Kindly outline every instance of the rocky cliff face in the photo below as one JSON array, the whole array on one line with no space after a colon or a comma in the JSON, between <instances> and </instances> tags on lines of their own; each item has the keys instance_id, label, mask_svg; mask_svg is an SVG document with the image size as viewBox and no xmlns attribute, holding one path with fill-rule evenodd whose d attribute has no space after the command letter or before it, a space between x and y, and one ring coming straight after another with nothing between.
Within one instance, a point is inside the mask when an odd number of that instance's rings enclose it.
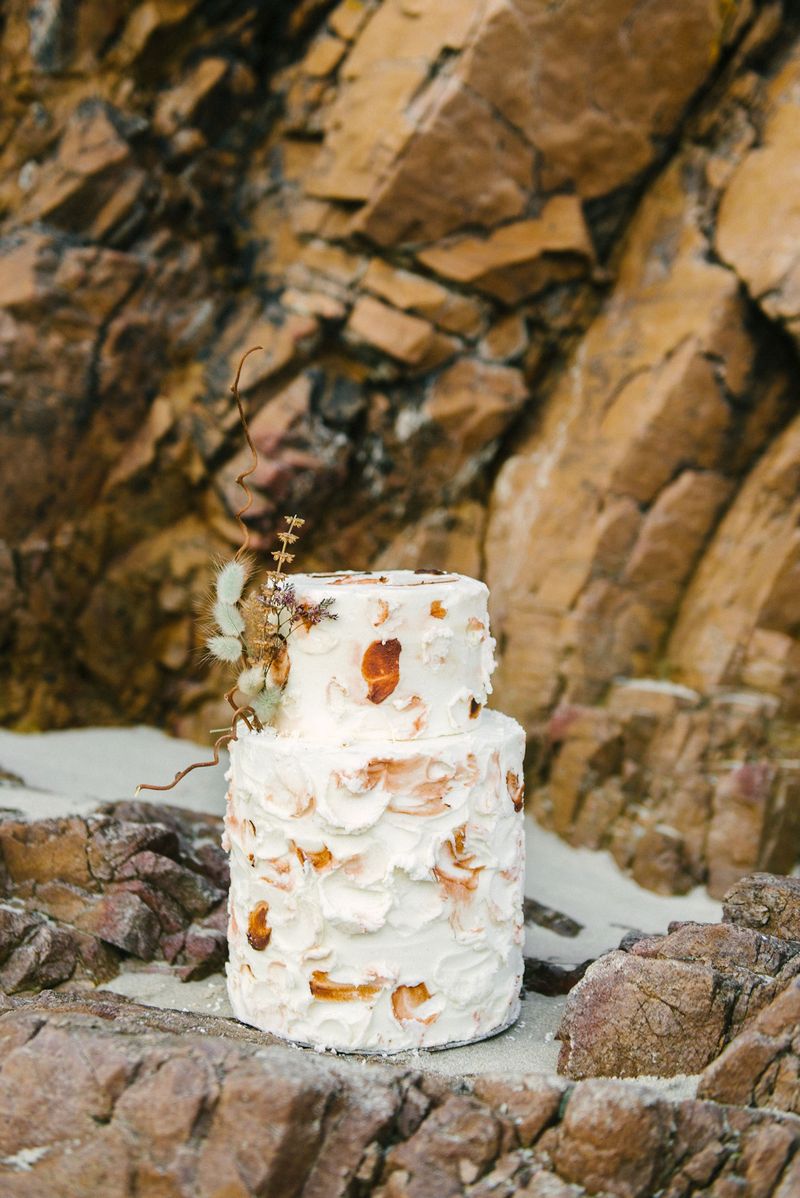
<instances>
[{"instance_id":1,"label":"rocky cliff face","mask_svg":"<svg viewBox=\"0 0 800 1198\"><path fill-rule=\"evenodd\" d=\"M598 5L517 0L352 0L253 5L242 0L50 3L8 3L0 57L0 339L3 343L0 514L0 718L18 727L149 719L201 735L218 723L218 682L198 664L194 611L208 583L208 557L235 544L235 479L244 457L227 389L240 353L257 343L243 386L262 460L251 521L257 545L265 547L284 509L307 516L306 565L433 564L485 575L491 586L501 657L496 702L525 723L532 743L528 784L538 817L575 843L607 848L647 886L670 892L706 880L717 894L752 868L787 869L800 853L796 732L800 651L798 215L800 27L780 3L604 0Z\"/></svg>"}]
</instances>

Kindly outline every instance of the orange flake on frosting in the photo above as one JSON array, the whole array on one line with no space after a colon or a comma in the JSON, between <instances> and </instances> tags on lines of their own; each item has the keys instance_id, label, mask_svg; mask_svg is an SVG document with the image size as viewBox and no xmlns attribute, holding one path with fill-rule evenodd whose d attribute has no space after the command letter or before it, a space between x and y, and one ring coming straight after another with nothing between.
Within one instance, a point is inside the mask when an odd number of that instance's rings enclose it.
<instances>
[{"instance_id":1,"label":"orange flake on frosting","mask_svg":"<svg viewBox=\"0 0 800 1198\"><path fill-rule=\"evenodd\" d=\"M389 618L390 612L390 608L388 602L382 598L377 600L378 610L377 614L372 624L377 627L383 624Z\"/></svg>"},{"instance_id":2,"label":"orange flake on frosting","mask_svg":"<svg viewBox=\"0 0 800 1198\"><path fill-rule=\"evenodd\" d=\"M288 680L290 669L290 659L287 645L285 641L281 641L269 666L268 677L269 682L280 689L284 688Z\"/></svg>"},{"instance_id":3,"label":"orange flake on frosting","mask_svg":"<svg viewBox=\"0 0 800 1198\"><path fill-rule=\"evenodd\" d=\"M427 726L429 709L420 696L414 695L409 702L407 710L412 711L417 708L419 709L411 724L411 736L415 737L421 734Z\"/></svg>"},{"instance_id":4,"label":"orange flake on frosting","mask_svg":"<svg viewBox=\"0 0 800 1198\"><path fill-rule=\"evenodd\" d=\"M261 951L266 949L270 941L272 930L268 922L269 907L265 901L261 901L251 910L248 920L247 941L254 950Z\"/></svg>"},{"instance_id":5,"label":"orange flake on frosting","mask_svg":"<svg viewBox=\"0 0 800 1198\"><path fill-rule=\"evenodd\" d=\"M386 641L374 641L368 647L363 656L361 670L368 687L367 699L377 705L384 701L397 687L399 680L399 660L402 648L399 640L393 638Z\"/></svg>"},{"instance_id":6,"label":"orange flake on frosting","mask_svg":"<svg viewBox=\"0 0 800 1198\"><path fill-rule=\"evenodd\" d=\"M311 976L309 987L312 995L316 998L323 1001L368 1001L374 998L380 993L382 986L377 983L365 983L357 984L333 981L327 972L321 971L314 971Z\"/></svg>"},{"instance_id":7,"label":"orange flake on frosting","mask_svg":"<svg viewBox=\"0 0 800 1198\"><path fill-rule=\"evenodd\" d=\"M517 774L509 770L506 774L506 785L515 811L521 811L524 803L524 781L521 781Z\"/></svg>"},{"instance_id":8,"label":"orange flake on frosting","mask_svg":"<svg viewBox=\"0 0 800 1198\"><path fill-rule=\"evenodd\" d=\"M260 875L261 880L279 889L287 892L293 890L292 868L290 860L286 856L263 860L262 866L267 868L267 872Z\"/></svg>"},{"instance_id":9,"label":"orange flake on frosting","mask_svg":"<svg viewBox=\"0 0 800 1198\"><path fill-rule=\"evenodd\" d=\"M472 631L485 632L486 628L485 624L474 616L469 618L467 625L467 631Z\"/></svg>"},{"instance_id":10,"label":"orange flake on frosting","mask_svg":"<svg viewBox=\"0 0 800 1198\"><path fill-rule=\"evenodd\" d=\"M387 584L389 582L387 575L359 577L353 574L342 576L338 576L334 577L330 585L354 584L359 585ZM324 575L321 577L332 577L329 575Z\"/></svg>"},{"instance_id":11,"label":"orange flake on frosting","mask_svg":"<svg viewBox=\"0 0 800 1198\"><path fill-rule=\"evenodd\" d=\"M417 1009L432 997L425 983L422 982L414 986L401 985L394 989L391 998L392 1008L396 1019L400 1022L416 1021L425 1024L431 1024L439 1017L437 1012L424 1017L417 1013Z\"/></svg>"},{"instance_id":12,"label":"orange flake on frosting","mask_svg":"<svg viewBox=\"0 0 800 1198\"><path fill-rule=\"evenodd\" d=\"M323 845L322 850L314 851L296 846L296 852L299 860L303 863L308 862L314 870L321 871L330 867L333 861L333 856L328 847Z\"/></svg>"},{"instance_id":13,"label":"orange flake on frosting","mask_svg":"<svg viewBox=\"0 0 800 1198\"><path fill-rule=\"evenodd\" d=\"M474 854L466 852L466 824L462 824L454 830L452 839L444 841L440 847L437 863L433 870L434 874L443 887L448 896L455 900L465 900L478 886L478 876L484 866L473 866Z\"/></svg>"},{"instance_id":14,"label":"orange flake on frosting","mask_svg":"<svg viewBox=\"0 0 800 1198\"><path fill-rule=\"evenodd\" d=\"M482 710L482 704L478 702L474 696L470 699L469 719L476 719Z\"/></svg>"},{"instance_id":15,"label":"orange flake on frosting","mask_svg":"<svg viewBox=\"0 0 800 1198\"><path fill-rule=\"evenodd\" d=\"M430 612L431 616L437 619L444 619L447 614L447 610L440 600L434 600L430 606Z\"/></svg>"},{"instance_id":16,"label":"orange flake on frosting","mask_svg":"<svg viewBox=\"0 0 800 1198\"><path fill-rule=\"evenodd\" d=\"M387 809L396 814L404 814L419 817L430 817L442 814L449 809L443 797L449 786L449 781L440 782L433 782L420 785L404 795L391 799Z\"/></svg>"}]
</instances>

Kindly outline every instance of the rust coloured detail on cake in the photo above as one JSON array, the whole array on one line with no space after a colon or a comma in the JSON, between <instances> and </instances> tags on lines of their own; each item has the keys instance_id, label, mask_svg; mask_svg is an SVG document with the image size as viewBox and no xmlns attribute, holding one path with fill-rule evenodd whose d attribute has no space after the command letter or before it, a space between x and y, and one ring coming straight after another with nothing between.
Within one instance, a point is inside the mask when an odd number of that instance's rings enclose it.
<instances>
[{"instance_id":1,"label":"rust coloured detail on cake","mask_svg":"<svg viewBox=\"0 0 800 1198\"><path fill-rule=\"evenodd\" d=\"M417 1009L432 997L425 983L422 982L414 986L401 985L394 989L391 998L392 1008L396 1019L400 1022L415 1021L424 1024L432 1024L438 1017L438 1012L425 1016L417 1015Z\"/></svg>"},{"instance_id":2,"label":"rust coloured detail on cake","mask_svg":"<svg viewBox=\"0 0 800 1198\"><path fill-rule=\"evenodd\" d=\"M506 774L506 785L515 811L521 811L524 804L524 781L520 780L517 774L509 770Z\"/></svg>"},{"instance_id":3,"label":"rust coloured detail on cake","mask_svg":"<svg viewBox=\"0 0 800 1198\"><path fill-rule=\"evenodd\" d=\"M469 719L476 719L482 710L482 704L473 696L470 701Z\"/></svg>"},{"instance_id":4,"label":"rust coloured detail on cake","mask_svg":"<svg viewBox=\"0 0 800 1198\"><path fill-rule=\"evenodd\" d=\"M467 631L480 632L486 632L486 627L484 623L476 617L473 616L469 618L467 625Z\"/></svg>"},{"instance_id":5,"label":"rust coloured detail on cake","mask_svg":"<svg viewBox=\"0 0 800 1198\"><path fill-rule=\"evenodd\" d=\"M276 687L283 689L288 681L290 669L290 659L287 645L285 641L280 641L275 650L275 654L270 663L268 671L268 679Z\"/></svg>"},{"instance_id":6,"label":"rust coloured detail on cake","mask_svg":"<svg viewBox=\"0 0 800 1198\"><path fill-rule=\"evenodd\" d=\"M393 638L386 641L374 641L368 647L363 656L361 670L368 687L367 699L372 703L379 704L395 691L399 681L399 660L402 648L399 640Z\"/></svg>"},{"instance_id":7,"label":"rust coloured detail on cake","mask_svg":"<svg viewBox=\"0 0 800 1198\"><path fill-rule=\"evenodd\" d=\"M430 606L430 612L431 616L437 619L444 619L447 614L447 610L440 600L433 600Z\"/></svg>"},{"instance_id":8,"label":"rust coloured detail on cake","mask_svg":"<svg viewBox=\"0 0 800 1198\"><path fill-rule=\"evenodd\" d=\"M306 849L299 846L295 846L296 853L301 863L308 862L314 870L319 871L327 869L333 862L333 856L327 845L317 851Z\"/></svg>"},{"instance_id":9,"label":"rust coloured detail on cake","mask_svg":"<svg viewBox=\"0 0 800 1198\"><path fill-rule=\"evenodd\" d=\"M381 985L376 983L366 983L356 984L333 981L327 972L321 971L314 971L311 976L309 987L313 997L323 1001L368 1001L376 997L382 989Z\"/></svg>"},{"instance_id":10,"label":"rust coloured detail on cake","mask_svg":"<svg viewBox=\"0 0 800 1198\"><path fill-rule=\"evenodd\" d=\"M269 907L265 901L261 901L251 910L248 920L247 941L254 950L261 951L266 949L270 941L272 930L268 922Z\"/></svg>"},{"instance_id":11,"label":"rust coloured detail on cake","mask_svg":"<svg viewBox=\"0 0 800 1198\"><path fill-rule=\"evenodd\" d=\"M376 617L373 621L373 625L377 627L381 626L388 618L390 614L390 608L388 602L383 599L378 599L378 612Z\"/></svg>"},{"instance_id":12,"label":"rust coloured detail on cake","mask_svg":"<svg viewBox=\"0 0 800 1198\"><path fill-rule=\"evenodd\" d=\"M410 701L407 710L412 711L417 709L417 713L412 721L411 730L411 737L419 736L427 726L429 709L420 696L414 694Z\"/></svg>"},{"instance_id":13,"label":"rust coloured detail on cake","mask_svg":"<svg viewBox=\"0 0 800 1198\"><path fill-rule=\"evenodd\" d=\"M477 887L480 873L484 866L473 866L474 854L466 852L466 824L462 824L454 830L452 839L444 841L439 851L438 860L433 872L448 896L455 900L466 900Z\"/></svg>"},{"instance_id":14,"label":"rust coloured detail on cake","mask_svg":"<svg viewBox=\"0 0 800 1198\"><path fill-rule=\"evenodd\" d=\"M277 857L270 859L265 859L262 863L262 867L267 867L267 872L260 875L261 880L283 891L288 892L294 888L291 861L285 857Z\"/></svg>"},{"instance_id":15,"label":"rust coloured detail on cake","mask_svg":"<svg viewBox=\"0 0 800 1198\"><path fill-rule=\"evenodd\" d=\"M376 577L374 576L360 577L351 574L334 578L330 585L341 585L345 584L358 585L364 585L387 584L389 580L387 576L383 575Z\"/></svg>"}]
</instances>

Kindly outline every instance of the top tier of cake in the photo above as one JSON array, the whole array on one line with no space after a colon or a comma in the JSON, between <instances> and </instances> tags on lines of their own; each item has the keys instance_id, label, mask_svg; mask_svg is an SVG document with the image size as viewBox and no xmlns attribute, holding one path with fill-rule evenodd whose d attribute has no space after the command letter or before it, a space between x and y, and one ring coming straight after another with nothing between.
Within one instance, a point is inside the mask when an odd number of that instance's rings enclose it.
<instances>
[{"instance_id":1,"label":"top tier of cake","mask_svg":"<svg viewBox=\"0 0 800 1198\"><path fill-rule=\"evenodd\" d=\"M302 734L341 740L384 738L403 740L460 733L471 726L491 690L490 676L494 666L494 641L490 636L487 606L488 588L481 582L461 575L397 570L366 573L294 574L290 578L298 598L314 604L330 598L336 618L293 632L289 646L290 672L274 724L281 734Z\"/></svg>"}]
</instances>

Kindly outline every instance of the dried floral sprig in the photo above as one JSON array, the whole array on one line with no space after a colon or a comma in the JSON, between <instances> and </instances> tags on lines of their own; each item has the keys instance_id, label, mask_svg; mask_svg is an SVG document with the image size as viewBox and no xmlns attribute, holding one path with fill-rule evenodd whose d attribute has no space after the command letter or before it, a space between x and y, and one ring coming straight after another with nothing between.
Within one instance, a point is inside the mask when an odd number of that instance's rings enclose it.
<instances>
[{"instance_id":1,"label":"dried floral sprig","mask_svg":"<svg viewBox=\"0 0 800 1198\"><path fill-rule=\"evenodd\" d=\"M301 625L308 629L319 624L324 619L336 619L331 597L314 604L297 598L295 589L284 573L284 566L295 559L289 547L298 541L297 532L306 522L297 515L284 516L285 529L276 534L280 547L271 553L276 565L266 575L262 583L245 594L245 589L252 567L245 555L249 546L249 531L243 519L252 502L252 493L244 480L257 468L258 456L250 434L239 391L242 368L248 356L262 347L253 347L241 358L232 388L243 430L252 455L251 466L236 477L247 499L235 515L242 532L242 542L234 558L217 571L211 615L216 631L206 638L206 647L211 657L226 664L239 666L236 682L224 695L233 711L231 724L213 745L213 760L194 763L178 773L171 783L164 785L142 784L135 790L170 790L194 769L217 765L222 747L238 738L238 724L242 720L250 730L259 730L273 718L289 675L288 639ZM237 702L240 694L246 702Z\"/></svg>"}]
</instances>

